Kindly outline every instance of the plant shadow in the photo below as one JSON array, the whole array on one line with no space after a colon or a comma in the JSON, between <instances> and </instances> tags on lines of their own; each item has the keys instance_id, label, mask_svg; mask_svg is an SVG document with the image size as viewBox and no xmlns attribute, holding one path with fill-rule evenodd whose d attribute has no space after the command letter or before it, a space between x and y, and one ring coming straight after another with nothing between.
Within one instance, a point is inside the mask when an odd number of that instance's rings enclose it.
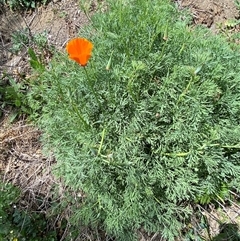
<instances>
[{"instance_id":1,"label":"plant shadow","mask_svg":"<svg viewBox=\"0 0 240 241\"><path fill-rule=\"evenodd\" d=\"M231 223L224 223L220 225L219 230L220 228L220 233L214 237L213 237L212 241L240 241L240 237L239 228L237 224Z\"/></svg>"}]
</instances>

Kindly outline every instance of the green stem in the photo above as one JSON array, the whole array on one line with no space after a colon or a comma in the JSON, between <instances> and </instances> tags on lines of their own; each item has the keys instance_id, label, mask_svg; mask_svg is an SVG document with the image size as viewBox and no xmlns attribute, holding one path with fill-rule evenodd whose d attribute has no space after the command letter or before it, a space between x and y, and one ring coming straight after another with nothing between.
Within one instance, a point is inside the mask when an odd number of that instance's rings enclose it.
<instances>
[{"instance_id":1,"label":"green stem","mask_svg":"<svg viewBox=\"0 0 240 241\"><path fill-rule=\"evenodd\" d=\"M197 150L200 153L202 153L203 150L210 147L229 148L227 149L240 149L240 145L239 144L233 145L221 145L217 143L215 144L204 145ZM166 156L177 157L184 157L189 155L191 153L189 152L181 152L177 153L161 153Z\"/></svg>"},{"instance_id":2,"label":"green stem","mask_svg":"<svg viewBox=\"0 0 240 241\"><path fill-rule=\"evenodd\" d=\"M72 102L71 105L72 103L72 107L74 111L77 115L78 117L84 125L86 129L89 129L90 128L89 124L85 121L80 111L79 112L79 107L77 106Z\"/></svg>"},{"instance_id":3,"label":"green stem","mask_svg":"<svg viewBox=\"0 0 240 241\"><path fill-rule=\"evenodd\" d=\"M86 68L84 66L84 71L85 71L87 78L89 88L90 86L91 91L93 94L98 104L98 105L100 109L101 104L95 91L93 87L93 85L90 79Z\"/></svg>"},{"instance_id":4,"label":"green stem","mask_svg":"<svg viewBox=\"0 0 240 241\"><path fill-rule=\"evenodd\" d=\"M104 127L102 134L100 145L98 151L98 155L100 155L103 144L103 143L105 136L105 129Z\"/></svg>"},{"instance_id":5,"label":"green stem","mask_svg":"<svg viewBox=\"0 0 240 241\"><path fill-rule=\"evenodd\" d=\"M177 104L178 106L179 103L186 94L188 91L194 79L194 77L191 77L191 78L188 84L184 90L180 95L178 99Z\"/></svg>"}]
</instances>

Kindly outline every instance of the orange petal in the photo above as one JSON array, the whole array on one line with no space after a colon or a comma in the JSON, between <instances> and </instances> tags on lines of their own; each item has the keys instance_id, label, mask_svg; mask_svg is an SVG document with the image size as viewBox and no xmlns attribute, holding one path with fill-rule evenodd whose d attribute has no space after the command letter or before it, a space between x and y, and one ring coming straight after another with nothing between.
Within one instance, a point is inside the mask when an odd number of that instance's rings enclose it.
<instances>
[{"instance_id":1,"label":"orange petal","mask_svg":"<svg viewBox=\"0 0 240 241\"><path fill-rule=\"evenodd\" d=\"M77 38L70 40L67 44L66 49L69 55L69 58L76 61L77 62L82 66L86 66L86 65L88 61L91 56L91 52L93 48L93 44L91 42L84 38Z\"/></svg>"},{"instance_id":2,"label":"orange petal","mask_svg":"<svg viewBox=\"0 0 240 241\"><path fill-rule=\"evenodd\" d=\"M82 66L86 66L88 61L91 56L92 55L79 55L75 56L71 55L73 56L69 56L69 58L75 61L81 65Z\"/></svg>"}]
</instances>

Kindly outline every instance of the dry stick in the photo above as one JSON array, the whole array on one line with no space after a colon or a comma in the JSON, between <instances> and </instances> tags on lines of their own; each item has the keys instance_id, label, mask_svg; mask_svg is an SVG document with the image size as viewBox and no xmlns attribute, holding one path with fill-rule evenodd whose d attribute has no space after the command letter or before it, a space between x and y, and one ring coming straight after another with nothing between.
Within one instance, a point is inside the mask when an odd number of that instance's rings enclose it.
<instances>
[{"instance_id":1,"label":"dry stick","mask_svg":"<svg viewBox=\"0 0 240 241\"><path fill-rule=\"evenodd\" d=\"M31 133L36 132L36 130L32 130L34 131L30 131L19 135L6 140L8 141L9 142L10 142L14 140L24 136ZM1 142L0 143L1 144L5 142L3 141Z\"/></svg>"},{"instance_id":2,"label":"dry stick","mask_svg":"<svg viewBox=\"0 0 240 241\"><path fill-rule=\"evenodd\" d=\"M225 209L224 205L222 205L217 199L216 201L222 208L225 212L228 217L231 221L232 222L234 223L234 219L233 221L232 219L228 214L226 208Z\"/></svg>"},{"instance_id":3,"label":"dry stick","mask_svg":"<svg viewBox=\"0 0 240 241\"><path fill-rule=\"evenodd\" d=\"M195 227L196 226L200 227L200 225L199 225L197 220L196 219L194 215L193 218L191 222L192 223L194 223L194 232L196 239L196 241L198 236L202 238L203 238L201 233L199 233L201 232L196 229L198 228L195 228Z\"/></svg>"},{"instance_id":4,"label":"dry stick","mask_svg":"<svg viewBox=\"0 0 240 241\"><path fill-rule=\"evenodd\" d=\"M57 223L59 219L60 220L61 215L59 213L55 219L54 223L53 223L52 227L57 227Z\"/></svg>"},{"instance_id":5,"label":"dry stick","mask_svg":"<svg viewBox=\"0 0 240 241\"><path fill-rule=\"evenodd\" d=\"M63 27L62 27L58 29L55 39L53 41L54 44L56 45L58 37L59 34ZM62 49L66 44L68 41L67 39L61 46Z\"/></svg>"},{"instance_id":6,"label":"dry stick","mask_svg":"<svg viewBox=\"0 0 240 241\"><path fill-rule=\"evenodd\" d=\"M97 237L97 241L100 241L99 232L97 229L98 228L95 228L96 232L95 230Z\"/></svg>"},{"instance_id":7,"label":"dry stick","mask_svg":"<svg viewBox=\"0 0 240 241\"><path fill-rule=\"evenodd\" d=\"M38 170L42 168L43 164L41 163L40 167L39 165L38 168L27 178L28 182L32 177L33 176L35 176L33 175L37 176L37 172L40 171ZM31 190L31 186L32 187L31 185L28 189L27 187L27 190ZM31 162L30 164L32 164ZM30 166L30 165L29 164L29 166Z\"/></svg>"},{"instance_id":8,"label":"dry stick","mask_svg":"<svg viewBox=\"0 0 240 241\"><path fill-rule=\"evenodd\" d=\"M234 220L236 220L240 215L240 211L235 210L231 208L230 209L237 214L236 215L234 218ZM231 205L236 205L236 207L240 209L240 206L230 200L229 201L233 204ZM233 222L235 223L237 222Z\"/></svg>"},{"instance_id":9,"label":"dry stick","mask_svg":"<svg viewBox=\"0 0 240 241\"><path fill-rule=\"evenodd\" d=\"M233 202L233 201L229 199L230 202L234 205L239 208L240 211L240 206L235 202ZM240 215L240 212L239 213Z\"/></svg>"},{"instance_id":10,"label":"dry stick","mask_svg":"<svg viewBox=\"0 0 240 241\"><path fill-rule=\"evenodd\" d=\"M60 240L61 241L63 241L65 238L68 232L69 228L71 225L68 223L70 222L68 222L63 234Z\"/></svg>"},{"instance_id":11,"label":"dry stick","mask_svg":"<svg viewBox=\"0 0 240 241\"><path fill-rule=\"evenodd\" d=\"M29 22L28 24L26 20L24 17L24 21L28 29L30 30L30 26L32 25L33 21L37 15L38 13L38 12L34 14L34 15Z\"/></svg>"},{"instance_id":12,"label":"dry stick","mask_svg":"<svg viewBox=\"0 0 240 241\"><path fill-rule=\"evenodd\" d=\"M199 205L196 206L198 207L204 211L205 212L209 214L209 216L220 224L221 224L221 221L220 221L213 215L205 209ZM203 215L204 215L204 214L203 213Z\"/></svg>"},{"instance_id":13,"label":"dry stick","mask_svg":"<svg viewBox=\"0 0 240 241\"><path fill-rule=\"evenodd\" d=\"M7 67L14 67L18 66L19 62L20 63L24 56L26 56L26 55L28 51L26 51L28 50L24 51L14 65L15 66L9 65L4 65ZM25 47L26 47L26 46L25 45Z\"/></svg>"},{"instance_id":14,"label":"dry stick","mask_svg":"<svg viewBox=\"0 0 240 241\"><path fill-rule=\"evenodd\" d=\"M37 212L32 210L33 204L35 205L36 202L33 202L36 200L36 196L34 192L32 191L34 190L29 190L28 194L28 198L27 201L28 199L27 203L32 206L28 206L28 208L32 213L32 211L35 212Z\"/></svg>"},{"instance_id":15,"label":"dry stick","mask_svg":"<svg viewBox=\"0 0 240 241\"><path fill-rule=\"evenodd\" d=\"M239 198L240 198L240 195L239 195L232 191L230 191L230 193Z\"/></svg>"},{"instance_id":16,"label":"dry stick","mask_svg":"<svg viewBox=\"0 0 240 241\"><path fill-rule=\"evenodd\" d=\"M7 51L6 50L6 46L10 44L5 44L1 34L0 33L1 46L2 44L1 50L4 55L5 55L7 60L8 60Z\"/></svg>"},{"instance_id":17,"label":"dry stick","mask_svg":"<svg viewBox=\"0 0 240 241\"><path fill-rule=\"evenodd\" d=\"M223 209L227 215L230 220L233 222L231 223L237 223L233 220L232 219L228 214L225 208L222 204L217 201L217 202ZM206 210L199 205L198 206L209 214L209 216L210 216L214 219L220 224L221 224L221 220L220 222L216 217L211 214Z\"/></svg>"},{"instance_id":18,"label":"dry stick","mask_svg":"<svg viewBox=\"0 0 240 241\"><path fill-rule=\"evenodd\" d=\"M154 240L158 235L157 231L152 237L150 240L150 241L154 241ZM162 236L161 239L162 241Z\"/></svg>"},{"instance_id":19,"label":"dry stick","mask_svg":"<svg viewBox=\"0 0 240 241\"><path fill-rule=\"evenodd\" d=\"M196 206L201 209L205 212L209 214L208 215L220 225L221 225L221 223L217 218L202 207L199 205ZM209 223L206 225L208 225L207 230L208 236L211 240L211 235L210 228L208 227L210 227ZM201 214L204 216L207 220L207 218L204 214L204 213ZM208 222L208 220L206 221Z\"/></svg>"},{"instance_id":20,"label":"dry stick","mask_svg":"<svg viewBox=\"0 0 240 241\"><path fill-rule=\"evenodd\" d=\"M68 40L64 41L61 47L62 49L64 47L69 40L67 39Z\"/></svg>"},{"instance_id":21,"label":"dry stick","mask_svg":"<svg viewBox=\"0 0 240 241\"><path fill-rule=\"evenodd\" d=\"M3 183L7 182L6 181L6 176L10 169L10 161L9 161L5 170L4 176L3 179Z\"/></svg>"},{"instance_id":22,"label":"dry stick","mask_svg":"<svg viewBox=\"0 0 240 241\"><path fill-rule=\"evenodd\" d=\"M82 235L88 239L88 240L93 241L89 234L86 234L86 230L83 235L82 233Z\"/></svg>"},{"instance_id":23,"label":"dry stick","mask_svg":"<svg viewBox=\"0 0 240 241\"><path fill-rule=\"evenodd\" d=\"M31 32L31 26L36 16L37 17L38 17L40 12L39 12L38 8L36 12L29 22L28 24L27 21L24 19L26 25ZM37 25L40 20L40 19L37 21L36 21L35 25Z\"/></svg>"},{"instance_id":24,"label":"dry stick","mask_svg":"<svg viewBox=\"0 0 240 241\"><path fill-rule=\"evenodd\" d=\"M240 206L235 202L233 202L233 201L229 199L228 201L233 205L239 209L240 210ZM235 218L239 216L240 216L240 211L237 210L235 210L231 207L228 208L232 210L232 211L237 213L237 216Z\"/></svg>"},{"instance_id":25,"label":"dry stick","mask_svg":"<svg viewBox=\"0 0 240 241\"><path fill-rule=\"evenodd\" d=\"M8 139L4 141L4 140L0 142L0 144L4 143L5 142L9 142L13 140L17 139L21 137L31 133L36 132L36 130L34 130L24 133L21 134L17 136L15 136L9 139L10 138L5 138ZM1 137L0 135L1 139L6 139L4 138L8 135L6 133L5 135L1 135ZM13 131L15 131L19 128L14 128Z\"/></svg>"}]
</instances>

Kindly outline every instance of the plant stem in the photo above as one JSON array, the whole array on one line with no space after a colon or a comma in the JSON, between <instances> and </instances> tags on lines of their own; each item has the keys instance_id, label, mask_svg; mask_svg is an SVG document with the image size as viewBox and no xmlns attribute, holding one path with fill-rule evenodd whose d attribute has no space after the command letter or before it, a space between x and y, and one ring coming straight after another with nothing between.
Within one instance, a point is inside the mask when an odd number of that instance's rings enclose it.
<instances>
[{"instance_id":1,"label":"plant stem","mask_svg":"<svg viewBox=\"0 0 240 241\"><path fill-rule=\"evenodd\" d=\"M85 71L87 78L89 88L90 86L91 91L93 94L98 104L99 108L101 107L101 104L97 95L93 87L93 85L90 79L86 68L84 66L84 71Z\"/></svg>"}]
</instances>

